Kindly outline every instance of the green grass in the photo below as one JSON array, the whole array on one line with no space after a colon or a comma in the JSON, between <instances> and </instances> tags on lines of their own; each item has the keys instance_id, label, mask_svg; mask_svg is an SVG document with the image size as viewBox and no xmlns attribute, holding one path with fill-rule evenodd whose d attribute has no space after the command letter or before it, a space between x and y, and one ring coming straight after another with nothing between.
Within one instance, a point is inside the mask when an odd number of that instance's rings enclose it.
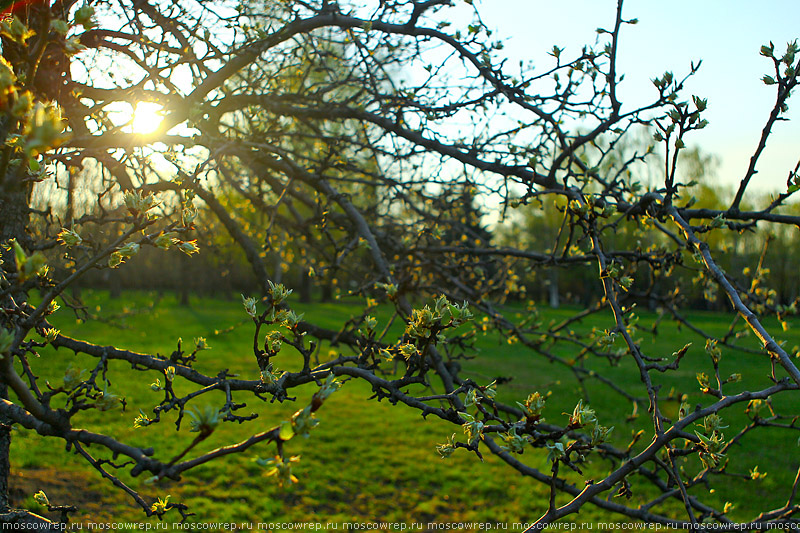
<instances>
[{"instance_id":1,"label":"green grass","mask_svg":"<svg viewBox=\"0 0 800 533\"><path fill-rule=\"evenodd\" d=\"M245 453L209 463L185 474L183 480L144 484L145 476L133 479L123 470L116 473L149 501L170 494L171 500L188 504L197 521L444 521L475 521L530 522L546 509L548 488L520 475L489 455L484 463L461 449L445 462L437 457L434 446L461 429L402 406L367 400L372 392L366 384L351 379L318 412L321 422L308 439L296 438L285 445L288 454L302 456L295 470L300 483L281 490L254 460L275 455L273 444L262 444ZM69 309L61 309L52 320L67 335L147 353L171 354L181 336L188 347L196 336L206 337L212 349L200 353L197 368L213 375L224 369L251 380L258 377L252 354L252 328L238 300L193 299L191 308L181 308L170 294L158 299L154 294L132 293L119 300L110 300L100 293L85 294L91 312L111 321L77 321ZM16 429L12 449L12 467L23 476L13 480L23 488L19 503L35 507L29 496L42 487L57 505L76 499L83 510L77 520L143 520L144 514L79 458L64 449L63 443L40 437L30 430ZM746 475L756 465L769 476L756 482L730 476L710 487L695 488L693 494L718 507L728 500L736 506L729 516L734 519L752 518L752 491L759 491L758 506L777 507L785 503L798 463L795 432L769 429L756 432L730 453L730 473ZM476 339L477 357L463 362L463 375L483 384L500 375L514 378L499 391L501 401L521 401L532 391L553 391L545 414L548 421L561 424L583 393L567 367L550 363L516 343L511 345L491 334ZM158 376L133 370L127 365L113 360L109 366L110 390L126 397L127 409L107 412L86 411L74 418L74 426L110 434L137 446L156 446L158 459L166 461L181 452L196 436L185 426L177 433L169 414L161 424L134 430L132 423L140 408L149 413L162 397L148 386ZM642 347L650 356L668 356L689 341L695 342L678 372L653 376L664 398L670 389L689 396L691 404L708 405L713 399L700 394L694 375L699 371L713 372L701 339L671 323L662 323L658 338L643 336ZM316 386L296 390L296 402L271 403L241 394L235 400L249 404L239 414L259 413L259 419L247 424L225 424L189 456L246 438L250 434L273 427L307 403ZM632 405L595 381L588 381L586 391L603 425L615 425L615 444L624 447L639 428L648 431L634 449L642 450L653 434L644 402L637 419L626 421ZM722 362L723 376L740 371L745 379L725 392L768 386L770 367L767 357L726 351ZM96 361L62 350L41 350L41 357L31 362L37 375L58 384L69 364L91 369ZM333 304L293 305L320 325L336 329L359 310L358 302L338 302ZM627 358L613 368L605 361L586 361L587 368L598 371L632 394L643 395L638 372ZM729 328L728 318L718 313L691 313L692 320L712 334L721 335ZM570 472L566 478L580 487L588 477L600 478L612 465L590 455L585 477ZM725 415L728 438L745 422L744 405ZM644 479L630 478L634 493L633 505L654 494ZM544 454L532 449L521 458L529 465L549 472ZM611 328L609 315L573 326L576 331ZM298 370L300 365L286 348L274 361L280 369ZM775 399L775 407L782 411L798 412L794 392ZM585 507L575 521L615 520L592 507ZM543 320L563 320L573 309L543 311ZM576 357L579 349L567 345L553 350L564 358ZM682 506L675 500L655 510L680 515ZM783 335L789 346L800 343L798 335L792 330ZM687 477L698 471L698 465L690 460L683 465ZM205 396L199 403L222 402L221 394ZM662 403L665 412L677 410L677 401ZM641 312L641 324L651 324L655 316ZM378 317L385 325L388 313L379 309ZM107 459L102 450L92 448L90 452ZM326 357L330 346L321 347L321 357ZM53 472L66 483L53 483ZM189 386L176 382L176 387L188 392ZM389 336L401 330L397 323Z\"/></svg>"}]
</instances>

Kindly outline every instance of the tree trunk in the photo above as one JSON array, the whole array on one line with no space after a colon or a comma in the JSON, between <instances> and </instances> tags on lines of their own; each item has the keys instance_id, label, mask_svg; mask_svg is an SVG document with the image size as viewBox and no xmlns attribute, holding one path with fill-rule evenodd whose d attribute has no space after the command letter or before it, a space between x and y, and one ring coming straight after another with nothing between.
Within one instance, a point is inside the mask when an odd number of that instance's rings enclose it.
<instances>
[{"instance_id":1,"label":"tree trunk","mask_svg":"<svg viewBox=\"0 0 800 533\"><path fill-rule=\"evenodd\" d=\"M179 303L181 306L188 307L190 306L190 291L189 280L191 280L189 257L182 253L179 260L179 269L181 274L179 282Z\"/></svg>"},{"instance_id":2,"label":"tree trunk","mask_svg":"<svg viewBox=\"0 0 800 533\"><path fill-rule=\"evenodd\" d=\"M282 255L283 247L274 255L273 270L273 283L278 284L282 282L283 275L282 262Z\"/></svg>"},{"instance_id":3,"label":"tree trunk","mask_svg":"<svg viewBox=\"0 0 800 533\"><path fill-rule=\"evenodd\" d=\"M321 291L321 295L320 302L329 302L333 300L333 287L329 280L327 280L322 284Z\"/></svg>"},{"instance_id":4,"label":"tree trunk","mask_svg":"<svg viewBox=\"0 0 800 533\"><path fill-rule=\"evenodd\" d=\"M11 421L7 417L0 415L0 512L5 512L10 508L9 495L10 455L9 453L11 440L10 425ZM6 383L0 383L0 398L4 399L8 399L8 389Z\"/></svg>"},{"instance_id":5,"label":"tree trunk","mask_svg":"<svg viewBox=\"0 0 800 533\"><path fill-rule=\"evenodd\" d=\"M111 299L116 299L120 297L122 291L120 278L112 273L109 273L108 279L109 281L109 295Z\"/></svg>"},{"instance_id":6,"label":"tree trunk","mask_svg":"<svg viewBox=\"0 0 800 533\"><path fill-rule=\"evenodd\" d=\"M5 245L12 239L16 239L23 247L27 243L27 228L29 217L29 210L28 206L31 188L29 184L21 184L14 176L6 175L4 189L0 189L0 244ZM0 416L0 513L9 510L9 497L8 488L10 463L11 421L4 416ZM1 307L12 309L16 306L23 305L27 299L27 295L24 291L20 290L0 298ZM3 260L2 267L6 272L11 273L17 269L13 249L8 249L4 246L0 246L0 256ZM8 400L8 389L6 383L0 381L0 397ZM13 323L0 323L5 329L13 329Z\"/></svg>"},{"instance_id":7,"label":"tree trunk","mask_svg":"<svg viewBox=\"0 0 800 533\"><path fill-rule=\"evenodd\" d=\"M560 299L558 281L558 268L551 268L549 274L548 284L549 302L551 308L556 309L560 306Z\"/></svg>"},{"instance_id":8,"label":"tree trunk","mask_svg":"<svg viewBox=\"0 0 800 533\"><path fill-rule=\"evenodd\" d=\"M312 287L311 278L309 275L307 270L303 270L300 276L299 298L302 303L310 303L312 298Z\"/></svg>"}]
</instances>

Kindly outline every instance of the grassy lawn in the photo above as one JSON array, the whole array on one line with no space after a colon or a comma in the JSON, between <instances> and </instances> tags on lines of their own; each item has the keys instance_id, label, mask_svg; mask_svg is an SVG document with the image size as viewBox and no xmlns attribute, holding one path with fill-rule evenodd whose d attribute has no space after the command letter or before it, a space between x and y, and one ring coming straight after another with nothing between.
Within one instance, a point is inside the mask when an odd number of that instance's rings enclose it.
<instances>
[{"instance_id":1,"label":"grassy lawn","mask_svg":"<svg viewBox=\"0 0 800 533\"><path fill-rule=\"evenodd\" d=\"M197 521L285 522L290 521L457 521L530 522L546 509L548 488L524 478L488 454L484 463L461 449L446 461L439 459L434 447L460 428L386 402L367 401L372 391L363 383L351 380L325 403L318 415L321 422L308 439L295 438L286 445L287 454L302 456L294 471L300 482L288 488L279 488L254 459L272 457L276 447L267 443L187 472L182 480L145 484L146 475L135 479L118 470L119 477L150 501L170 494L171 500L188 504ZM157 300L154 294L133 293L115 301L95 292L84 295L92 313L110 320L79 322L68 308L59 311L52 322L67 335L147 353L170 354L181 336L188 345L194 337L204 336L212 349L200 352L197 368L213 375L224 369L250 380L259 377L252 356L252 327L238 300L193 299L191 308L181 308L170 294ZM12 447L13 486L17 504L40 510L31 494L43 488L55 504L77 503L81 510L76 520L147 520L131 501L57 441L43 439L31 431L16 428ZM796 432L765 429L748 436L729 455L728 474L712 486L695 488L692 493L714 506L729 501L735 506L728 516L735 520L752 518L751 494L758 490L760 508L781 506L786 501L799 461ZM492 335L478 336L476 358L462 362L465 376L484 384L501 375L514 378L498 391L501 401L522 401L532 391L552 392L545 414L548 421L562 425L583 393L567 367L550 363L518 344L510 344ZM169 414L161 424L135 430L132 424L140 408L148 414L163 396L148 386L158 375L131 370L130 366L112 361L109 370L110 390L126 398L128 409L107 412L87 411L74 419L74 426L104 432L138 446L156 446L158 458L166 461L179 453L194 439L186 424L177 432ZM688 394L690 404L708 405L714 399L701 394L694 374L713 372L701 338L668 322L660 324L658 338L642 334L642 347L650 356L668 356L688 342L694 343L678 372L654 376L665 399L672 388L677 395ZM226 424L189 455L242 440L250 434L272 428L307 403L316 386L296 390L297 402L271 403L241 394L234 398L249 405L238 414L258 413L260 418L248 424ZM586 382L587 392L602 424L615 425L614 444L625 447L638 429L647 431L634 449L644 449L653 434L645 403L640 405L638 418L630 418L632 405L594 380ZM745 379L728 387L727 394L769 385L770 363L765 356L723 351L722 376L738 371ZM42 381L60 382L68 365L91 369L95 362L63 350L44 350L32 364ZM359 310L359 302L292 306L322 326L337 328ZM586 367L607 376L626 391L642 397L638 372L627 358L613 368L605 361L586 361ZM726 316L710 313L693 313L699 327L721 336L730 326ZM612 465L590 455L585 478L571 472L565 477L580 487L588 477L600 478ZM728 439L746 422L743 405L724 415ZM643 479L632 478L633 504L654 494ZM549 472L545 454L530 450L521 457L530 466ZM798 402L794 394L776 398L774 405L780 412L797 413ZM611 328L610 315L575 325L574 329ZM614 520L587 506L574 519L578 521ZM275 362L279 368L297 370L299 364L285 348ZM572 309L542 311L544 320L563 320ZM669 502L655 510L682 515L680 502ZM792 328L782 336L789 347L800 343L800 337ZM755 465L769 476L755 482L745 478ZM685 478L700 470L695 461L684 463ZM664 412L677 411L678 401L664 399ZM640 312L642 325L652 324L656 316ZM202 397L200 404L223 400L221 395ZM571 347L553 349L559 355L569 359ZM100 449L88 450L107 459Z\"/></svg>"}]
</instances>

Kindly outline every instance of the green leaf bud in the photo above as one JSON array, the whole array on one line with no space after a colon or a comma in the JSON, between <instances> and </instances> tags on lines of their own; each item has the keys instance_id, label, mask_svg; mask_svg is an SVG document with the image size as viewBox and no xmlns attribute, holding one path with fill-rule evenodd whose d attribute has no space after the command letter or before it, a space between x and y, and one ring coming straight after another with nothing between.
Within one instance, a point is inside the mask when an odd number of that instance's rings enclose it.
<instances>
[{"instance_id":1,"label":"green leaf bud","mask_svg":"<svg viewBox=\"0 0 800 533\"><path fill-rule=\"evenodd\" d=\"M73 230L64 228L59 232L58 237L58 241L63 245L70 247L80 245L82 242L82 238L78 233Z\"/></svg>"},{"instance_id":2,"label":"green leaf bud","mask_svg":"<svg viewBox=\"0 0 800 533\"><path fill-rule=\"evenodd\" d=\"M39 504L45 506L51 506L50 502L46 494L42 489L33 495L34 501Z\"/></svg>"}]
</instances>

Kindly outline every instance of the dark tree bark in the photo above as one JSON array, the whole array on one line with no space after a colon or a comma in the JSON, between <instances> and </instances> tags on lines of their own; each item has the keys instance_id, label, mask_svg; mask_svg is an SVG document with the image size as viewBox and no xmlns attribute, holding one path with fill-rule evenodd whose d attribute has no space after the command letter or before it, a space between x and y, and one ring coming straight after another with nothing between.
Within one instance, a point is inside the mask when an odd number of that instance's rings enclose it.
<instances>
[{"instance_id":1,"label":"dark tree bark","mask_svg":"<svg viewBox=\"0 0 800 533\"><path fill-rule=\"evenodd\" d=\"M26 230L29 219L29 212L28 203L30 199L31 187L27 184L20 184L20 179L12 174L7 174L0 188L0 243L7 244L10 240L15 239L23 246L26 242ZM11 424L11 420L0 414L0 510L5 511L9 509L9 491ZM8 273L13 273L16 269L13 250L0 245L0 254L3 270ZM20 290L2 297L0 304L5 308L12 308L14 301L18 306L26 301L25 291ZM4 382L0 382L0 398L8 399L8 385ZM13 330L12 324L0 324L3 328L7 325Z\"/></svg>"},{"instance_id":2,"label":"dark tree bark","mask_svg":"<svg viewBox=\"0 0 800 533\"><path fill-rule=\"evenodd\" d=\"M5 511L9 509L9 492L10 458L10 450L11 436L10 432L11 426L11 421L6 417L0 414L0 510ZM6 383L0 384L0 398L4 399L8 399L8 389Z\"/></svg>"}]
</instances>

